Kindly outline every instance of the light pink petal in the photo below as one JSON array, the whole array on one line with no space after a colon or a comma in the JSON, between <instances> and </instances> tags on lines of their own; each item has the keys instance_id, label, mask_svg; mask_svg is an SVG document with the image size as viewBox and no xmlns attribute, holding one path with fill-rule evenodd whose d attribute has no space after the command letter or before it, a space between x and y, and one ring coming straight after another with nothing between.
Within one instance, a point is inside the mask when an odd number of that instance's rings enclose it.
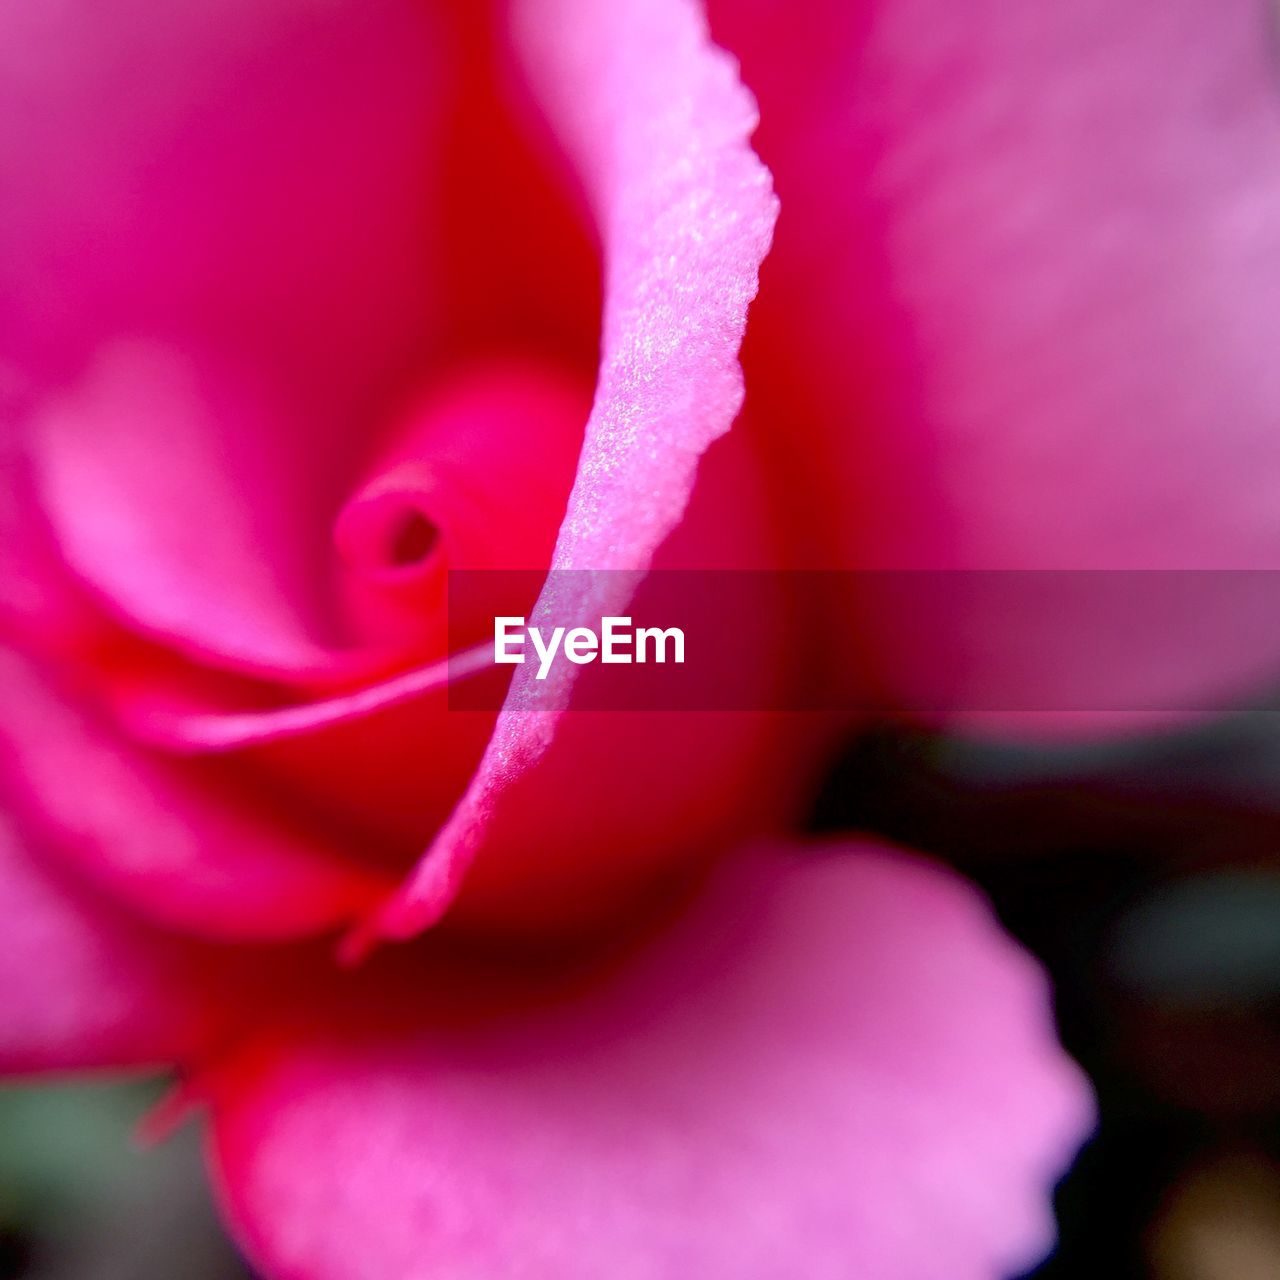
<instances>
[{"instance_id":1,"label":"light pink petal","mask_svg":"<svg viewBox=\"0 0 1280 1280\"><path fill-rule=\"evenodd\" d=\"M42 501L68 562L132 625L192 650L265 671L321 670L332 664L322 605L323 570L330 560L324 541L310 547L300 533L312 522L320 533L328 532L320 515L305 505L313 501L290 449L280 447L290 430L260 389L194 353L136 339L103 348L76 389L43 405L27 429Z\"/></svg>"},{"instance_id":2,"label":"light pink petal","mask_svg":"<svg viewBox=\"0 0 1280 1280\"><path fill-rule=\"evenodd\" d=\"M184 1055L208 1037L210 1011L195 982L193 957L175 940L141 926L79 888L67 887L22 846L20 835L7 822L0 822L0 908L4 922L0 945L0 1069L6 1074L88 1067L164 1063Z\"/></svg>"},{"instance_id":3,"label":"light pink petal","mask_svg":"<svg viewBox=\"0 0 1280 1280\"><path fill-rule=\"evenodd\" d=\"M1034 1262L1053 1241L1048 1191L1090 1123L1088 1088L1055 1044L1043 976L1003 935L978 895L947 873L870 846L754 852L720 872L664 934L605 972L536 994L503 1013L474 999L457 1000L451 1013L423 982L416 1026L377 1034L338 1018L328 1030L282 1032L214 1086L214 1156L230 1218L257 1263L276 1280L375 1280L441 1273L457 1280L722 1277L726 1280L938 1280L992 1280Z\"/></svg>"},{"instance_id":4,"label":"light pink petal","mask_svg":"<svg viewBox=\"0 0 1280 1280\"><path fill-rule=\"evenodd\" d=\"M811 540L810 560L844 567L1273 569L1280 566L1280 362L1275 357L1276 299L1280 294L1280 98L1274 6L1259 0L1152 0L950 4L942 0L888 0L872 5L712 0L712 33L742 59L744 79L761 101L760 153L773 170L785 210L745 357L755 410L768 401L778 444L778 476ZM1276 672L1275 611L1221 618L1223 583L1190 580L1135 603L1136 623L1122 627L1101 602L1034 587L1006 614L966 610L962 591L948 592L927 622L868 616L892 669L902 631L917 641L916 666L896 673L909 696L940 662L971 663L975 688L996 688L1008 670L1018 699L1087 710L1099 670L1109 674L1105 689L1132 687L1135 709L1235 691ZM1205 642L1200 624L1217 612L1222 622Z\"/></svg>"},{"instance_id":5,"label":"light pink petal","mask_svg":"<svg viewBox=\"0 0 1280 1280\"><path fill-rule=\"evenodd\" d=\"M148 918L201 935L239 939L290 937L324 928L368 909L387 887L380 875L340 855L326 838L291 827L214 765L165 759L129 745L85 709L74 706L27 661L13 653L0 653L6 710L0 728L5 754L0 776L11 805L77 873Z\"/></svg>"},{"instance_id":6,"label":"light pink petal","mask_svg":"<svg viewBox=\"0 0 1280 1280\"><path fill-rule=\"evenodd\" d=\"M699 8L686 0L624 0L605 6L578 0L531 0L510 7L513 55L584 191L601 235L606 266L602 353L598 385L576 479L552 563L555 569L647 569L660 543L682 519L700 456L732 423L743 399L738 349L777 211L768 176L746 141L755 123L754 103L738 81L733 62L709 42ZM555 734L559 714L504 713L472 786L416 874L375 927L402 935L426 926L448 906L478 846L499 793L542 757ZM618 612L627 604L616 577L594 579L601 613ZM544 595L543 606L568 581L563 578Z\"/></svg>"}]
</instances>

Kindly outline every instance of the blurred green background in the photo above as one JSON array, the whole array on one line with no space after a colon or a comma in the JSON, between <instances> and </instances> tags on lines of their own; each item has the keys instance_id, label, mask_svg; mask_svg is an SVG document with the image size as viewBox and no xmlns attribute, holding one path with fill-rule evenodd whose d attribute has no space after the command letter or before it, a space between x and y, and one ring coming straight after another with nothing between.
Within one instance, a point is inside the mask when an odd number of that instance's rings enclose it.
<instances>
[{"instance_id":1,"label":"blurred green background","mask_svg":"<svg viewBox=\"0 0 1280 1280\"><path fill-rule=\"evenodd\" d=\"M250 1275L224 1236L216 1218L203 1173L198 1125L188 1125L160 1146L142 1150L134 1139L135 1128L164 1091L155 1083L100 1084L0 1090L0 1277L10 1280L245 1280Z\"/></svg>"}]
</instances>

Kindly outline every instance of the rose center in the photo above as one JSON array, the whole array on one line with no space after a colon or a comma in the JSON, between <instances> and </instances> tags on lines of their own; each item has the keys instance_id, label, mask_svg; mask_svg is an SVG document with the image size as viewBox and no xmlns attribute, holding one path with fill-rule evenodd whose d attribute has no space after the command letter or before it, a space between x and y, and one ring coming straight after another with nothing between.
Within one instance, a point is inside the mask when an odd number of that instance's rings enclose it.
<instances>
[{"instance_id":1,"label":"rose center","mask_svg":"<svg viewBox=\"0 0 1280 1280\"><path fill-rule=\"evenodd\" d=\"M436 524L409 494L388 492L374 496L366 496L351 503L342 514L335 532L338 550L349 567L359 573L373 576L400 575L421 570L439 548L441 536Z\"/></svg>"},{"instance_id":2,"label":"rose center","mask_svg":"<svg viewBox=\"0 0 1280 1280\"><path fill-rule=\"evenodd\" d=\"M435 525L419 510L411 509L402 513L392 528L388 558L391 564L397 567L410 567L422 562L436 545L439 535Z\"/></svg>"}]
</instances>

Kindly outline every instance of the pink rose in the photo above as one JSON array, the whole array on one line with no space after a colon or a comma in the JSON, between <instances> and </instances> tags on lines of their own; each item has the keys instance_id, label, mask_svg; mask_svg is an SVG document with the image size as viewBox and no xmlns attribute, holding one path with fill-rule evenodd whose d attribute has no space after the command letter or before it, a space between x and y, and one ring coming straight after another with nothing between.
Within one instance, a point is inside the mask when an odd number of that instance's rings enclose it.
<instances>
[{"instance_id":1,"label":"pink rose","mask_svg":"<svg viewBox=\"0 0 1280 1280\"><path fill-rule=\"evenodd\" d=\"M700 450L729 427L742 393L735 349L775 211L766 175L744 142L750 103L734 84L707 81L708 117L738 127L691 175L664 173L654 104L632 103L634 172L625 173L605 325L626 330L606 353L596 414L582 440L597 375L600 271L590 226L529 103L510 108L522 71L479 15L388 2L375 10L287 3L219 8L157 26L153 6L14 16L10 160L25 198L5 210L4 243L23 246L3 289L14 322L10 564L3 584L26 635L7 672L12 707L4 728L23 778L19 807L78 829L68 859L156 922L215 938L286 938L360 920L367 934L416 934L451 898L477 837L463 819L483 803L486 849L454 914L503 929L578 926L788 808L797 783L765 716L644 716L566 723L536 785L514 786L494 813L487 798L541 748L533 722L448 712L442 591L446 570L541 567L641 568L676 523L661 562L725 567L779 564L758 465L739 441L720 448L687 515L684 510ZM751 221L731 227L670 222L661 254L646 228L656 203L700 199L707 189ZM696 345L637 358L658 319L693 331ZM64 787L70 756L79 775L128 774L95 804ZM788 650L779 625L759 637L759 679L775 680ZM640 378L654 382L642 425L622 416ZM589 759L601 782L583 787L576 776ZM142 829L120 832L120 810Z\"/></svg>"},{"instance_id":2,"label":"pink rose","mask_svg":"<svg viewBox=\"0 0 1280 1280\"><path fill-rule=\"evenodd\" d=\"M0 134L12 198L1 204L4 437L4 889L10 917L0 1055L10 1071L176 1064L185 1100L209 1103L215 1173L233 1229L267 1274L311 1280L412 1276L992 1277L1032 1261L1052 1240L1045 1193L1088 1122L1085 1089L1054 1043L1043 982L968 889L940 870L865 843L802 850L779 837L824 743L812 724L760 713L450 712L442 582L453 568L1087 567L1269 564L1268 423L1276 389L1250 302L1271 263L1274 108L1248 4L1110 7L952 10L915 0L864 6L711 4L711 31L688 0L525 0L498 6L295 0L189 7L113 1L16 9L3 20ZM889 618L855 616L893 691L956 650L1072 681L1063 639L942 602L904 656ZM792 678L820 620L778 610L746 654L762 691ZM1161 687L1176 691L1253 670L1250 650L1184 659ZM1141 667L1142 635L1113 659Z\"/></svg>"}]
</instances>

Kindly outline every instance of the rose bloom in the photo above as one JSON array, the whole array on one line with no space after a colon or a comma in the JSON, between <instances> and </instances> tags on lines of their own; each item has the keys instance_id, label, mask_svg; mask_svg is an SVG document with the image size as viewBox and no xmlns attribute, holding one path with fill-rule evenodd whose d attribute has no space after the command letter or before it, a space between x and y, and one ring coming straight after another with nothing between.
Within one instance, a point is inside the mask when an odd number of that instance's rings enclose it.
<instances>
[{"instance_id":1,"label":"rose bloom","mask_svg":"<svg viewBox=\"0 0 1280 1280\"><path fill-rule=\"evenodd\" d=\"M3 706L0 1061L10 1073L146 1067L178 1072L172 1114L205 1109L213 1176L230 1226L262 1272L287 1279L995 1278L1034 1263L1053 1240L1047 1193L1090 1123L1088 1088L1055 1044L1045 982L969 887L927 861L852 838L815 846L790 837L832 733L829 719L749 712L574 712L572 681L539 711L451 711L444 583L454 569L1271 567L1276 545L1274 412L1280 393L1265 312L1276 267L1279 115L1262 5L1251 0L796 4L662 0L66 2L8 6L0 49ZM1245 679L1262 663L1254 643L1152 663L1141 627L1080 658L1068 633L942 595L912 626L850 599L857 658L830 645L845 628L778 602L737 657L767 706L800 675L864 680L899 698L939 666L1069 692L1099 661L1164 696ZM615 577L596 602L626 612Z\"/></svg>"}]
</instances>

